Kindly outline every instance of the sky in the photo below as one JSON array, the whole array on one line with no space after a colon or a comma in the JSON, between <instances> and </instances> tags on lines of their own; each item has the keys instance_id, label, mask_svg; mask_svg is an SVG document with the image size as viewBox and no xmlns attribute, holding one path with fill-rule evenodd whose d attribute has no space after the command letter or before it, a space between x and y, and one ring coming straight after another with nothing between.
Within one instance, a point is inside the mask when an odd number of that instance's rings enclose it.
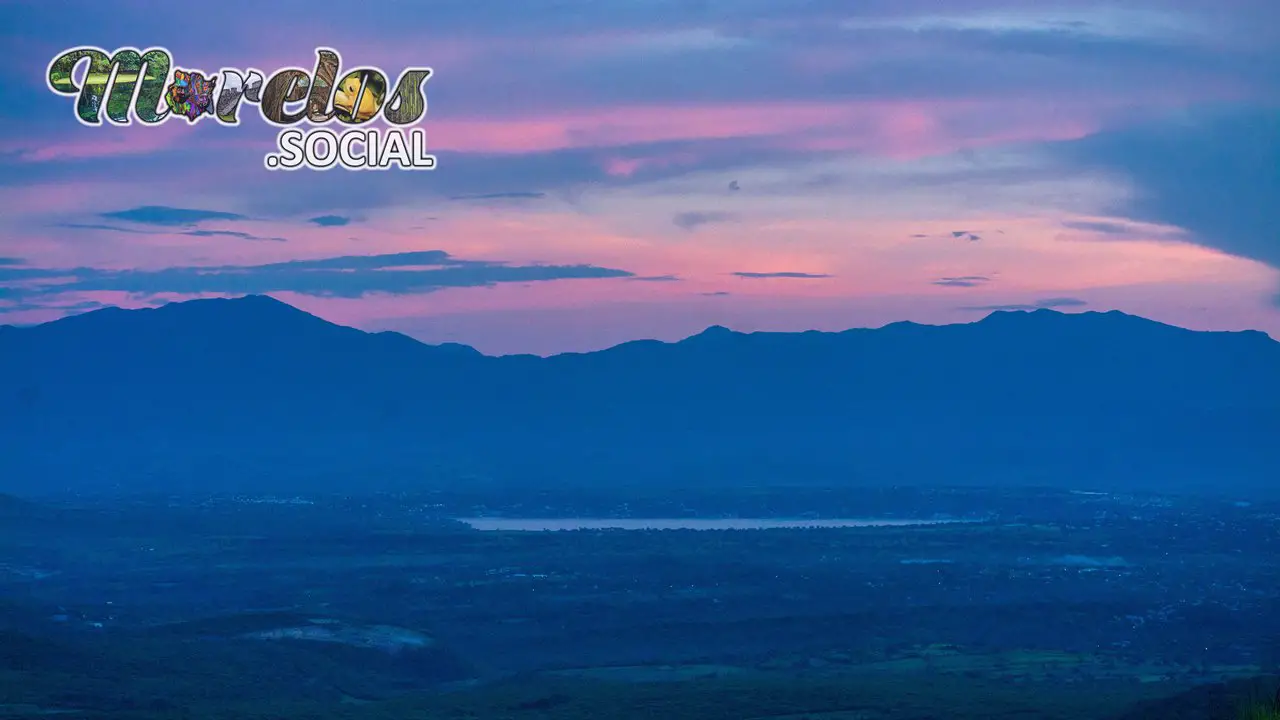
<instances>
[{"instance_id":1,"label":"sky","mask_svg":"<svg viewBox=\"0 0 1280 720\"><path fill-rule=\"evenodd\" d=\"M995 309L1119 310L1194 329L1261 329L1280 339L1280 38L1280 5L1273 0L933 0L562 0L553 4L495 0L352 3L287 1L204 3L175 23L175 4L137 1L0 2L0 40L9 57L0 74L0 324L30 324L107 305L145 307L181 299L265 293L342 325L403 332L429 343L462 342L489 353L588 351L639 338L680 339L717 323L738 330L840 330L906 320L935 324L975 321ZM422 128L439 165L434 171L269 171L262 166L277 133L248 105L238 127L173 119L156 126L80 126L73 99L48 90L45 69L64 50L83 45L169 49L180 69L313 67L316 47L334 47L347 67L432 67Z\"/></svg>"}]
</instances>

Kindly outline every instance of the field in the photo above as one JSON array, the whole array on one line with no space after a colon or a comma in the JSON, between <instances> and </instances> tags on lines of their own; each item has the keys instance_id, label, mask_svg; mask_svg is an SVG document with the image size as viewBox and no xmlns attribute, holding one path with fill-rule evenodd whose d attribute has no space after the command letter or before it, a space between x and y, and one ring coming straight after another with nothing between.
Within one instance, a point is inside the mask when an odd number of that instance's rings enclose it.
<instances>
[{"instance_id":1,"label":"field","mask_svg":"<svg viewBox=\"0 0 1280 720\"><path fill-rule=\"evenodd\" d=\"M963 518L972 522L921 526L706 531L593 530L550 532L476 531L450 519L483 512L512 516L617 517L620 502L548 497L514 507L462 494L352 498L204 498L0 503L0 717L181 718L918 718L1228 718L1253 693L1267 693L1280 657L1280 539L1274 506L1222 500L969 490L899 491L811 501L832 517ZM798 517L806 500L792 491L776 501L760 490L727 507L693 497L678 500L686 516ZM630 517L675 517L673 508L635 497L624 499Z\"/></svg>"}]
</instances>

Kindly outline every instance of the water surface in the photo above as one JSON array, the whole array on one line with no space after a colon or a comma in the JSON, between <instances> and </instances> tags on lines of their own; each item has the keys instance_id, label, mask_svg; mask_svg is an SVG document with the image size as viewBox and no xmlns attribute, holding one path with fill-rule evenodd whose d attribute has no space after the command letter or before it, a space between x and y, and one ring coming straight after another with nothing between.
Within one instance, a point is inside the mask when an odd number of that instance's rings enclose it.
<instances>
[{"instance_id":1,"label":"water surface","mask_svg":"<svg viewBox=\"0 0 1280 720\"><path fill-rule=\"evenodd\" d=\"M828 528L931 525L958 521L952 520L891 519L782 519L760 518L525 518L478 517L457 519L475 529L485 531L542 531L615 529L632 530L745 530L791 528Z\"/></svg>"}]
</instances>

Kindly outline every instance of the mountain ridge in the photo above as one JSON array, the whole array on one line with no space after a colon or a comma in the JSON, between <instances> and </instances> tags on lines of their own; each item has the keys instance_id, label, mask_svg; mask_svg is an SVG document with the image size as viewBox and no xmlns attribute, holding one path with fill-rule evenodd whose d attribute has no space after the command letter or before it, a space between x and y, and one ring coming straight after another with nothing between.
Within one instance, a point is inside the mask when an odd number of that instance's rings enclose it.
<instances>
[{"instance_id":1,"label":"mountain ridge","mask_svg":"<svg viewBox=\"0 0 1280 720\"><path fill-rule=\"evenodd\" d=\"M896 321L877 327L855 327L833 331L812 329L796 331L739 331L719 325L713 325L682 339L671 341L639 338L596 350L560 353L556 355L586 355L636 343L681 344L704 336L719 337L764 335L769 336L812 334L829 336L852 333L921 328L942 328L1005 324L1014 322L1055 321L1068 318L1128 322L1133 326L1160 327L1190 333L1250 336L1265 339L1278 345L1280 341L1257 329L1233 330L1194 330L1115 310L1101 311L1063 312L1045 307L1032 310L994 310L981 318L970 322L935 324L906 321ZM0 325L0 331L28 331L38 328L65 327L67 323L130 317L140 319L152 314L178 317L179 312L188 313L184 320L198 320L210 314L203 311L224 308L232 309L239 314L271 312L279 319L292 319L354 330L373 336L379 335L404 338L427 347L463 349L488 357L505 357L501 355L488 355L469 345L450 342L435 344L422 341L397 331L367 331L354 327L332 322L267 295L252 294L231 298L208 298L168 303L152 308L126 309L114 306L87 311L32 325ZM262 317L254 317L252 322L260 322ZM198 307L201 312L191 312Z\"/></svg>"},{"instance_id":2,"label":"mountain ridge","mask_svg":"<svg viewBox=\"0 0 1280 720\"><path fill-rule=\"evenodd\" d=\"M14 409L0 415L0 493L48 486L73 491L157 488L202 491L291 488L334 490L418 487L464 475L520 484L741 482L1078 484L1084 478L1119 487L1274 487L1280 464L1280 344L1261 332L1197 332L1122 313L1009 312L953 326L903 323L833 332L736 332L717 325L677 342L635 341L588 353L488 356L462 344L429 345L402 334L342 327L263 295L238 299L196 300L140 311L100 310L0 334L0 406Z\"/></svg>"}]
</instances>

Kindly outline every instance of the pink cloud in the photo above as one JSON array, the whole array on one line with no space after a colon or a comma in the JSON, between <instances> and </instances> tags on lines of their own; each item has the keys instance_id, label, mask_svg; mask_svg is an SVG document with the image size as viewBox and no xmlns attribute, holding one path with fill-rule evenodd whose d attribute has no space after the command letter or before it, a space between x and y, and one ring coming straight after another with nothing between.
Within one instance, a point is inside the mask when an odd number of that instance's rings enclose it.
<instances>
[{"instance_id":1,"label":"pink cloud","mask_svg":"<svg viewBox=\"0 0 1280 720\"><path fill-rule=\"evenodd\" d=\"M611 156L605 157L600 161L600 165L609 176L616 177L631 177L641 170L657 168L669 168L696 165L702 158L694 153L674 153L663 156L654 156L638 158L632 158Z\"/></svg>"},{"instance_id":2,"label":"pink cloud","mask_svg":"<svg viewBox=\"0 0 1280 720\"><path fill-rule=\"evenodd\" d=\"M513 155L573 149L608 148L657 143L739 139L753 139L777 148L816 151L861 151L907 158L992 143L1081 137L1115 114L1132 114L1132 99L1110 100L1103 98L1045 106L1020 100L893 100L660 104L585 108L551 113L502 116L461 114L456 107L433 105L423 123L431 149L439 151ZM0 142L0 152L17 153L22 160L33 162L147 153L175 147L197 138L202 147L271 149L274 130L249 111L240 127L219 127L209 118L192 127L175 118L158 126L86 127L73 123L68 100L66 126L53 133ZM638 160L623 154L603 160L606 171L615 176L629 176L643 167L690 164L698 158L672 156ZM1183 103L1182 97L1153 97L1148 115Z\"/></svg>"},{"instance_id":3,"label":"pink cloud","mask_svg":"<svg viewBox=\"0 0 1280 720\"><path fill-rule=\"evenodd\" d=\"M132 127L91 128L92 136L84 131L89 129L76 126L68 127L65 134L77 136L73 139L65 138L23 138L7 140L0 144L0 151L17 154L19 160L27 162L40 162L54 160L94 158L119 155L147 153L171 147L185 135L179 125L167 123L157 127Z\"/></svg>"},{"instance_id":4,"label":"pink cloud","mask_svg":"<svg viewBox=\"0 0 1280 720\"><path fill-rule=\"evenodd\" d=\"M54 134L23 137L0 142L0 152L17 154L19 162L41 162L103 158L115 156L145 154L179 147L186 143L197 143L202 153L214 148L224 149L260 147L269 151L271 141L246 135L240 128L214 127L214 122L206 119L195 125L176 119L172 119L152 127L136 123L124 126L115 126L105 122L101 126L89 127L71 123Z\"/></svg>"},{"instance_id":5,"label":"pink cloud","mask_svg":"<svg viewBox=\"0 0 1280 720\"><path fill-rule=\"evenodd\" d=\"M602 167L608 175L616 177L630 177L647 165L646 160L637 158L606 158L601 162Z\"/></svg>"},{"instance_id":6,"label":"pink cloud","mask_svg":"<svg viewBox=\"0 0 1280 720\"><path fill-rule=\"evenodd\" d=\"M986 133L991 138L1045 139L1079 135L1090 127L1084 108L1051 128L1029 123L1019 127L999 128L1014 121L998 122L1003 106L990 107L970 102L879 101L848 103L775 103L614 107L543 116L507 118L478 117L462 118L444 113L429 117L423 124L432 150L492 154L520 154L665 142L758 138L777 146L797 149L866 150L909 156L963 146L975 137L952 126L977 113L997 118L997 131ZM196 140L202 147L271 149L271 129L253 120L239 127L205 128L212 120L192 126L174 119L157 126L70 126L56 135L10 140L0 145L0 151L18 153L21 160L34 162L146 153L173 148ZM697 157L687 154L655 159L608 158L604 162L609 174L628 175L643 167L696 163ZM1071 121L1070 131L1060 127Z\"/></svg>"},{"instance_id":7,"label":"pink cloud","mask_svg":"<svg viewBox=\"0 0 1280 720\"><path fill-rule=\"evenodd\" d=\"M651 236L635 236L612 229L609 218L552 212L491 216L478 213L443 220L438 233L453 240L442 248L461 258L557 264L582 262L628 270L639 276L677 275L681 281L581 280L442 290L428 295L371 297L355 300L296 297L304 307L339 308L351 320L544 309L591 308L602 304L688 302L707 293L730 291L734 297L767 300L890 298L906 295L953 306L1004 303L1011 297L1063 296L1118 287L1171 287L1202 282L1220 287L1253 288L1260 296L1274 286L1274 273L1264 267L1186 243L1169 242L1165 235L1103 242L1062 242L1060 222L1052 218L992 218L920 222L897 220L867 221L854 228L840 218L711 226L700 232L699 243L663 242ZM947 240L910 239L911 234L927 233L945 237L959 222L976 227L1004 227L1007 234L986 236L981 247ZM363 252L392 252L424 249L423 239L415 234L387 232ZM731 274L738 271L831 274L823 280L743 279ZM948 288L931 284L940 277L989 275L995 282L981 288Z\"/></svg>"},{"instance_id":8,"label":"pink cloud","mask_svg":"<svg viewBox=\"0 0 1280 720\"><path fill-rule=\"evenodd\" d=\"M480 118L456 119L447 117L427 123L430 144L436 149L465 152L520 153L672 141L762 137L827 127L840 127L860 118L893 111L904 103L848 103L768 103L728 105L638 106L588 110L570 114L508 120Z\"/></svg>"},{"instance_id":9,"label":"pink cloud","mask_svg":"<svg viewBox=\"0 0 1280 720\"><path fill-rule=\"evenodd\" d=\"M910 158L996 143L1070 139L1087 135L1119 110L1108 103L1064 103L1051 108L1011 101L942 100L934 101L894 101L759 103L684 105L648 105L583 110L558 114L517 118L457 118L443 113L426 121L429 146L441 151L512 154L700 140L755 139L770 147L804 150L863 151L893 157ZM688 164L698 159L685 154L641 159L621 155L602 158L602 165L610 175L627 176L645 167ZM1146 112L1156 114L1161 108L1151 107ZM1171 98L1167 107L1178 106Z\"/></svg>"},{"instance_id":10,"label":"pink cloud","mask_svg":"<svg viewBox=\"0 0 1280 720\"><path fill-rule=\"evenodd\" d=\"M62 214L72 211L92 210L103 206L98 203L113 204L131 196L131 191L124 190L116 184L96 182L89 180L66 180L53 182L34 183L0 187L0 206L5 207L9 217L50 213Z\"/></svg>"}]
</instances>

